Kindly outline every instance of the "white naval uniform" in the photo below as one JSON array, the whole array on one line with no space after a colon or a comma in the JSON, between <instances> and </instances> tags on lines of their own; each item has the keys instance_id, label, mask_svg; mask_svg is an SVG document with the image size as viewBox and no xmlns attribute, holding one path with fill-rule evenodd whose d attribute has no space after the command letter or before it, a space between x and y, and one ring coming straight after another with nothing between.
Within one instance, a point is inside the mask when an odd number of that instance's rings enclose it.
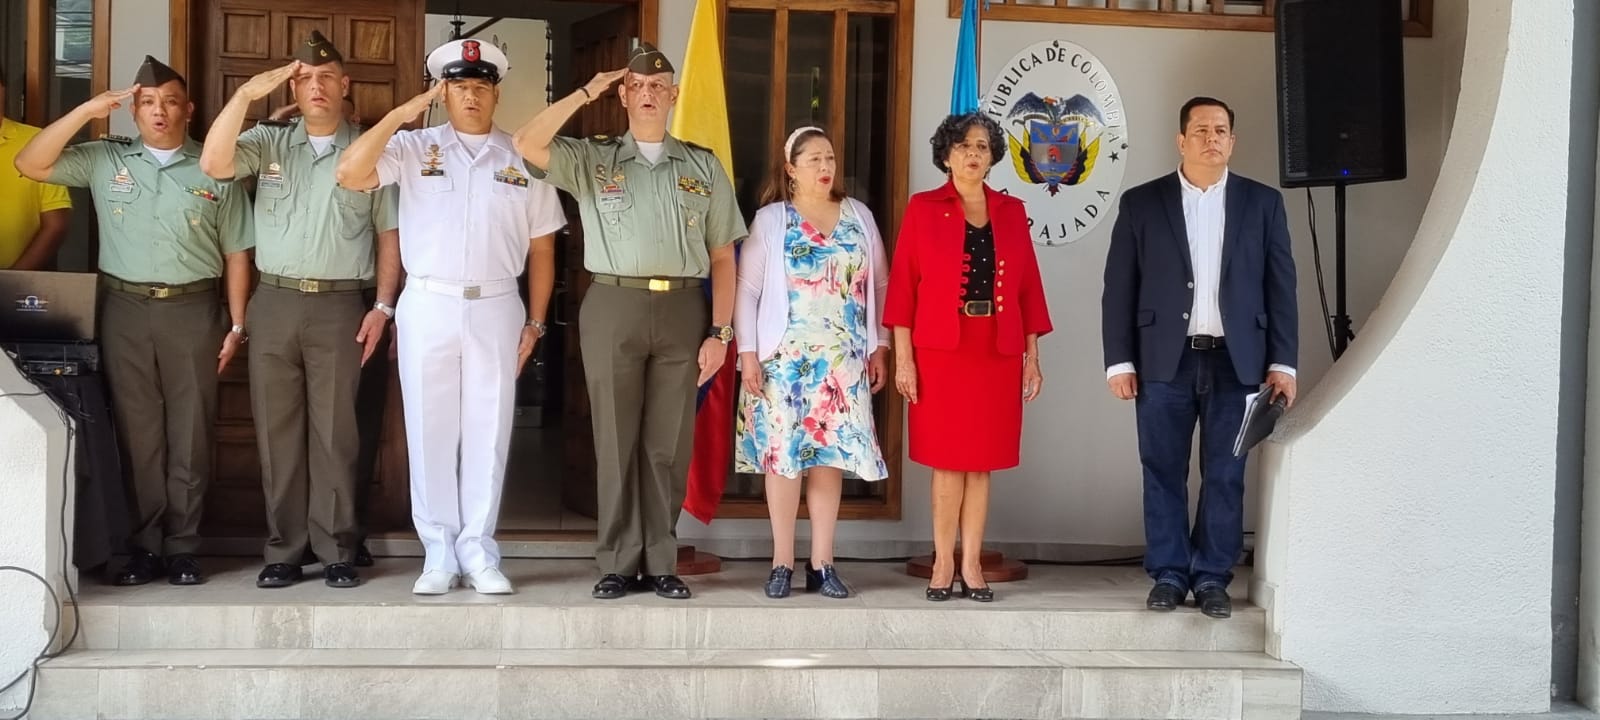
<instances>
[{"instance_id":1,"label":"white naval uniform","mask_svg":"<svg viewBox=\"0 0 1600 720\"><path fill-rule=\"evenodd\" d=\"M399 224L401 257L407 280L396 310L397 353L407 429L413 521L426 553L424 572L470 573L499 565L500 555L494 538L513 417L518 344L527 316L517 288L529 254L530 238L551 234L566 224L554 187L532 178L510 135L496 128L475 157L450 124L398 133L388 143L377 167L380 184L400 184Z\"/></svg>"}]
</instances>

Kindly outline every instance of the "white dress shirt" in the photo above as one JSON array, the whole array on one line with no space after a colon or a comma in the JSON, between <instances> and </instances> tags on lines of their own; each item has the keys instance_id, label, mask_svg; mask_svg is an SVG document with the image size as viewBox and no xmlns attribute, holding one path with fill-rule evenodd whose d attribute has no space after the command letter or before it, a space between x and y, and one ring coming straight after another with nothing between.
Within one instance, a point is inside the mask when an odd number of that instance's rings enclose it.
<instances>
[{"instance_id":1,"label":"white dress shirt","mask_svg":"<svg viewBox=\"0 0 1600 720\"><path fill-rule=\"evenodd\" d=\"M1187 335L1226 336L1220 312L1219 296L1224 232L1226 225L1226 185L1230 173L1225 170L1220 180L1207 188L1201 188L1190 182L1180 169L1181 200L1193 273L1193 304L1188 315ZM1107 378L1136 371L1133 362L1124 362L1107 368ZM1271 364L1268 369L1294 375L1294 368L1285 365Z\"/></svg>"},{"instance_id":2,"label":"white dress shirt","mask_svg":"<svg viewBox=\"0 0 1600 720\"><path fill-rule=\"evenodd\" d=\"M515 148L510 135L495 127L483 147L474 156L449 124L394 134L377 164L380 185L400 184L399 224L402 262L407 275L456 282L491 282L517 278L526 266L530 239L555 232L565 225L565 218L554 187L534 178Z\"/></svg>"}]
</instances>

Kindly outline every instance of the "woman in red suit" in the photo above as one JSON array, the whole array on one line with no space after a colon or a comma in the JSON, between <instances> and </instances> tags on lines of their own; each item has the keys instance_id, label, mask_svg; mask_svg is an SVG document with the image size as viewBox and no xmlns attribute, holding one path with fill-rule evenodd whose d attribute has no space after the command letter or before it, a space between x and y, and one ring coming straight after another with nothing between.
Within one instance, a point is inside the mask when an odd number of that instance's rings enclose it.
<instances>
[{"instance_id":1,"label":"woman in red suit","mask_svg":"<svg viewBox=\"0 0 1600 720\"><path fill-rule=\"evenodd\" d=\"M997 123L978 113L947 117L932 138L934 164L950 177L943 187L913 195L907 206L894 252L883 323L894 330L897 390L909 400L910 458L933 469L932 495L934 566L926 597L937 602L949 599L957 579L965 596L985 603L994 597L982 576L980 558L992 471L1018 466L1023 404L1038 398L1042 383L1036 339L1052 329L1022 201L990 189L984 181L991 167L1005 158L1005 139ZM955 553L958 528L964 552L956 579Z\"/></svg>"}]
</instances>

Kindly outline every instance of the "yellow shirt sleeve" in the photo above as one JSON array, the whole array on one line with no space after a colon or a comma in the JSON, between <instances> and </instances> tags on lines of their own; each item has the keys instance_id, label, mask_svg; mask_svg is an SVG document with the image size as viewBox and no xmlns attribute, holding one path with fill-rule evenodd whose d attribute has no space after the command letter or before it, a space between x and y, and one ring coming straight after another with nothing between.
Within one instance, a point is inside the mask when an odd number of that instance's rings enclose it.
<instances>
[{"instance_id":1,"label":"yellow shirt sleeve","mask_svg":"<svg viewBox=\"0 0 1600 720\"><path fill-rule=\"evenodd\" d=\"M37 189L40 213L72 208L72 203L67 188L62 186L45 183L37 183Z\"/></svg>"}]
</instances>

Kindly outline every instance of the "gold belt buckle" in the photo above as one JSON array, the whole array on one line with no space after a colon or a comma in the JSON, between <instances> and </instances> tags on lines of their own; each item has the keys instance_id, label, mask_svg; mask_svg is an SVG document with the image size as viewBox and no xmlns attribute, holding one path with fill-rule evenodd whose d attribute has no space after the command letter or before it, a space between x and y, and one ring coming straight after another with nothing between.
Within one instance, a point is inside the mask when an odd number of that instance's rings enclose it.
<instances>
[{"instance_id":1,"label":"gold belt buckle","mask_svg":"<svg viewBox=\"0 0 1600 720\"><path fill-rule=\"evenodd\" d=\"M481 297L481 287L476 285L463 287L463 297L466 299L477 299Z\"/></svg>"},{"instance_id":2,"label":"gold belt buckle","mask_svg":"<svg viewBox=\"0 0 1600 720\"><path fill-rule=\"evenodd\" d=\"M301 292L311 293L318 292L320 288L320 284L318 281L310 279L298 279L298 290Z\"/></svg>"},{"instance_id":3,"label":"gold belt buckle","mask_svg":"<svg viewBox=\"0 0 1600 720\"><path fill-rule=\"evenodd\" d=\"M648 283L648 289L653 292L664 292L672 289L670 280L655 278L651 278Z\"/></svg>"},{"instance_id":4,"label":"gold belt buckle","mask_svg":"<svg viewBox=\"0 0 1600 720\"><path fill-rule=\"evenodd\" d=\"M967 301L963 309L966 315L976 317L986 317L992 315L992 303L989 301Z\"/></svg>"},{"instance_id":5,"label":"gold belt buckle","mask_svg":"<svg viewBox=\"0 0 1600 720\"><path fill-rule=\"evenodd\" d=\"M161 286L150 286L148 289L148 296L153 299L165 299L171 296L172 288Z\"/></svg>"}]
</instances>

